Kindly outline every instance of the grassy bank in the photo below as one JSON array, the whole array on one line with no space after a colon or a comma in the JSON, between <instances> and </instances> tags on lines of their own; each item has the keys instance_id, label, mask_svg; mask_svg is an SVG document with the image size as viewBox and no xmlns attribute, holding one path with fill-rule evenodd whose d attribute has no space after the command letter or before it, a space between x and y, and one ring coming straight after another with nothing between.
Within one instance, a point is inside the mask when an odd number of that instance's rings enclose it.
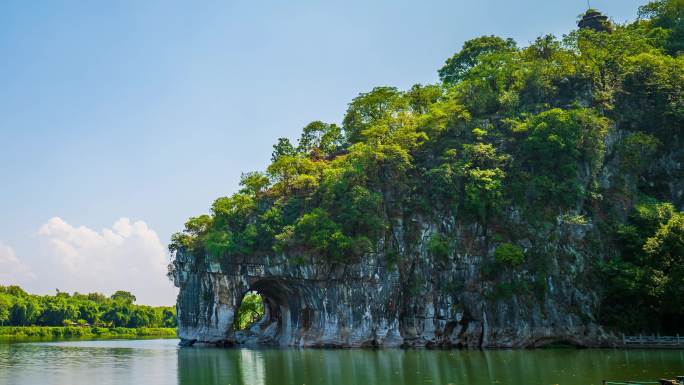
<instances>
[{"instance_id":1,"label":"grassy bank","mask_svg":"<svg viewBox=\"0 0 684 385\"><path fill-rule=\"evenodd\" d=\"M176 328L149 328L145 327L139 328L132 328L116 327L112 328L98 327L89 327L67 326L60 327L40 326L0 326L0 338L27 337L61 338L64 337L139 337L176 337Z\"/></svg>"}]
</instances>

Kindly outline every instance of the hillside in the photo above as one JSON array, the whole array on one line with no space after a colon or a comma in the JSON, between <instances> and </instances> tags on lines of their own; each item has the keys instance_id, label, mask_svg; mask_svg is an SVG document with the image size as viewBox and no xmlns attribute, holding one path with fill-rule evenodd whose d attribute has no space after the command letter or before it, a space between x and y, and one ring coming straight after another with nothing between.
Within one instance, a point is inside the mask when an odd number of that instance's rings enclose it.
<instances>
[{"instance_id":1,"label":"hillside","mask_svg":"<svg viewBox=\"0 0 684 385\"><path fill-rule=\"evenodd\" d=\"M684 332L684 168L684 55L684 1L660 0L640 7L638 21L617 26L591 10L580 16L581 27L560 38L548 35L523 48L511 39L486 35L470 40L439 69L440 84L416 85L406 91L380 86L351 100L341 125L315 121L306 126L296 144L283 137L273 146L272 161L265 172L243 173L240 192L214 201L210 214L189 218L184 230L174 235L169 247L176 258L169 273L181 290L179 301L180 336L187 340L234 343L232 316L246 290L260 291L279 330L267 335L285 344L324 345L384 345L535 346L558 339L589 346L610 343L612 332ZM282 318L290 316L289 330L283 330Z\"/></svg>"}]
</instances>

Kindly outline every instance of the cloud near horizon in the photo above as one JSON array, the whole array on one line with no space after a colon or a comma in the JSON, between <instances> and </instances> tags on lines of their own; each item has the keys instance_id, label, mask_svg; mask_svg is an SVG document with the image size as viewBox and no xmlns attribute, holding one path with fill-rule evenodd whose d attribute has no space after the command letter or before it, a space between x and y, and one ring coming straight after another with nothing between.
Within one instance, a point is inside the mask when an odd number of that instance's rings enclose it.
<instances>
[{"instance_id":1,"label":"cloud near horizon","mask_svg":"<svg viewBox=\"0 0 684 385\"><path fill-rule=\"evenodd\" d=\"M63 291L100 292L108 295L118 290L131 291L137 298L136 303L154 305L170 305L175 302L176 290L166 276L166 271L168 262L166 248L157 235L144 221L132 221L128 218L121 218L114 223L111 228L105 228L99 232L84 226L75 227L58 217L53 217L40 227L38 234L41 240L43 255L41 259L53 272L44 269L39 276L41 281L48 281L52 286Z\"/></svg>"},{"instance_id":2,"label":"cloud near horizon","mask_svg":"<svg viewBox=\"0 0 684 385\"><path fill-rule=\"evenodd\" d=\"M0 283L7 285L23 285L35 278L35 275L28 265L27 265L18 258L13 248L1 241L0 242Z\"/></svg>"}]
</instances>

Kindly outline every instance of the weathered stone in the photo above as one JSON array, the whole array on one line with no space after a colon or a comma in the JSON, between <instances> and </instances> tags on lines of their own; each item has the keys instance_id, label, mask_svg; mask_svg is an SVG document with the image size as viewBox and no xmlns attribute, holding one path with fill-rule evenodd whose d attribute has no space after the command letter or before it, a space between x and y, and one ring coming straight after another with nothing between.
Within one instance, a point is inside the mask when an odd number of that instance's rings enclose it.
<instances>
[{"instance_id":1,"label":"weathered stone","mask_svg":"<svg viewBox=\"0 0 684 385\"><path fill-rule=\"evenodd\" d=\"M467 261L451 260L441 269L425 254L404 261L397 267L389 267L382 258L371 256L359 263L348 265L310 262L295 264L284 256L255 257L224 262L220 267L181 252L175 259L174 280L180 291L178 299L179 334L184 344L245 345L267 344L287 346L354 347L376 346L385 347L533 347L556 341L563 341L582 346L613 345L614 339L603 331L592 317L597 298L566 281L558 283L548 276L549 289L544 301L531 301L529 296L494 299L487 296L487 284L481 282L478 269L466 268L479 263L478 257ZM233 327L234 315L244 294L252 290L258 291L264 298L266 311L264 317L247 331L235 332Z\"/></svg>"}]
</instances>

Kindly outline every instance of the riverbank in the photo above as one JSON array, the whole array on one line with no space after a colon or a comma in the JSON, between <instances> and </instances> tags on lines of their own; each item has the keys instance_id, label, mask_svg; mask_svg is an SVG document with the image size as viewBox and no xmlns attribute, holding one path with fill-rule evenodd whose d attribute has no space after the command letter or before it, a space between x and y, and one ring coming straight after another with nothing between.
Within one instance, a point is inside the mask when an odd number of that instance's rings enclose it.
<instances>
[{"instance_id":1,"label":"riverbank","mask_svg":"<svg viewBox=\"0 0 684 385\"><path fill-rule=\"evenodd\" d=\"M51 327L49 326L0 326L0 338L31 337L45 337L50 338L73 337L172 337L176 337L176 328L149 328L145 327L139 328L126 328L122 327L108 328L105 327L75 326Z\"/></svg>"}]
</instances>

